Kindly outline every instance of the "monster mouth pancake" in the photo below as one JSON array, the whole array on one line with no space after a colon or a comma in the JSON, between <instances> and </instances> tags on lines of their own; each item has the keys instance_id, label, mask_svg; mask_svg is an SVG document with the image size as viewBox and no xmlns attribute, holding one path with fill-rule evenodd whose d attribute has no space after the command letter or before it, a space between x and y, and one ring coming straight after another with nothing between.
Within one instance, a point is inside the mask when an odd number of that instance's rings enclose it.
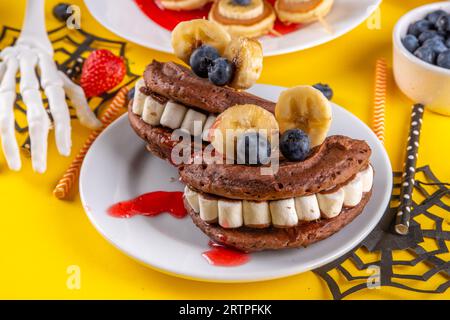
<instances>
[{"instance_id":1,"label":"monster mouth pancake","mask_svg":"<svg viewBox=\"0 0 450 320\"><path fill-rule=\"evenodd\" d=\"M371 150L366 142L339 135L327 136L332 119L330 103L320 91L310 86L299 86L283 91L276 104L232 87L236 82L232 75L226 79L227 85L214 83L215 79L208 73L208 78L199 76L202 72L194 59L189 58L192 70L172 62L163 63L154 61L146 68L143 78L136 85L134 97L129 105L129 121L134 130L148 144L147 149L155 155L168 160L178 168L181 181L186 184L184 195L185 206L196 226L215 241L246 251L272 250L305 246L328 237L340 230L361 213L371 197L374 171L370 163ZM181 142L171 137L179 129L192 138L188 143L198 147L188 149L188 157L181 163L174 161L173 152ZM183 57L201 54L208 55L211 51L202 44ZM233 143L219 138L229 130L234 133ZM277 159L277 167L269 175L263 169L271 167L273 159ZM207 161L202 155L209 149L215 157ZM262 134L261 129L275 132L274 136ZM250 151L256 151L256 162L251 161ZM258 66L252 65L247 74L251 74ZM219 50L225 53L231 41ZM243 64L240 73L252 64ZM242 52L245 48L235 47L235 52ZM183 38L195 39L196 35ZM211 43L218 39L208 39ZM244 78L246 84L252 82Z\"/></svg>"}]
</instances>

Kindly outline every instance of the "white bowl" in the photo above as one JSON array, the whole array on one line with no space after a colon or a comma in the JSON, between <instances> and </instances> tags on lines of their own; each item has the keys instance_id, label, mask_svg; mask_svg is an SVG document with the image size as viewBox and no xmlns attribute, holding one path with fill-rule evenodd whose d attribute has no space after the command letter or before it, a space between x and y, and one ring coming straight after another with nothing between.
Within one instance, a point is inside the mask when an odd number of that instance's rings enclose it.
<instances>
[{"instance_id":1,"label":"white bowl","mask_svg":"<svg viewBox=\"0 0 450 320\"><path fill-rule=\"evenodd\" d=\"M441 9L450 13L450 1L445 1L422 6L410 11L399 20L396 25L393 32L393 67L395 80L398 86L404 94L417 103L421 103L427 106L427 109L450 116L450 70L424 62L408 51L403 45L401 41L406 34L409 25L414 22L424 18L429 13L436 10Z\"/></svg>"}]
</instances>

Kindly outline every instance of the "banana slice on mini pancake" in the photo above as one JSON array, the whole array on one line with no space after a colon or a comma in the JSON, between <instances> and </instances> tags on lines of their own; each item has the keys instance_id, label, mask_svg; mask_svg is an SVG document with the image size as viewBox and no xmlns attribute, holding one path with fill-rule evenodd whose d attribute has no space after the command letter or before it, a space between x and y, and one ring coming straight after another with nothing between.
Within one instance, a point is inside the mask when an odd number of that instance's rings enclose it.
<instances>
[{"instance_id":1,"label":"banana slice on mini pancake","mask_svg":"<svg viewBox=\"0 0 450 320\"><path fill-rule=\"evenodd\" d=\"M278 17L282 22L287 23L310 23L318 20L324 17L329 13L333 6L334 0L277 0L274 6Z\"/></svg>"},{"instance_id":2,"label":"banana slice on mini pancake","mask_svg":"<svg viewBox=\"0 0 450 320\"><path fill-rule=\"evenodd\" d=\"M224 17L229 19L240 20L247 20L255 18L259 16L263 13L264 9L264 4L263 0L251 0L248 4L244 5L240 5L236 3L232 0L218 0L217 5L219 14Z\"/></svg>"},{"instance_id":3,"label":"banana slice on mini pancake","mask_svg":"<svg viewBox=\"0 0 450 320\"><path fill-rule=\"evenodd\" d=\"M201 8L207 3L211 1L209 0L161 0L160 2L162 6L166 9L177 11L193 10Z\"/></svg>"},{"instance_id":4,"label":"banana slice on mini pancake","mask_svg":"<svg viewBox=\"0 0 450 320\"><path fill-rule=\"evenodd\" d=\"M222 56L231 39L229 33L220 25L212 21L201 19L195 19L179 23L172 31L171 42L176 56L185 62L189 64L189 59L193 51L202 45L208 45L214 47Z\"/></svg>"},{"instance_id":5,"label":"banana slice on mini pancake","mask_svg":"<svg viewBox=\"0 0 450 320\"><path fill-rule=\"evenodd\" d=\"M254 85L259 78L261 74L263 66L263 54L262 47L259 41L244 37L236 37L238 38L233 38L226 48L224 54L225 58L234 63L235 69L233 81L228 85L236 89L247 89Z\"/></svg>"},{"instance_id":6,"label":"banana slice on mini pancake","mask_svg":"<svg viewBox=\"0 0 450 320\"><path fill-rule=\"evenodd\" d=\"M330 127L332 118L332 113L330 104L327 98L318 90L310 86L298 86L286 90L281 93L275 108L275 115L280 127L281 133L290 129L300 129L307 133L310 139L312 147L322 144L326 137Z\"/></svg>"}]
</instances>

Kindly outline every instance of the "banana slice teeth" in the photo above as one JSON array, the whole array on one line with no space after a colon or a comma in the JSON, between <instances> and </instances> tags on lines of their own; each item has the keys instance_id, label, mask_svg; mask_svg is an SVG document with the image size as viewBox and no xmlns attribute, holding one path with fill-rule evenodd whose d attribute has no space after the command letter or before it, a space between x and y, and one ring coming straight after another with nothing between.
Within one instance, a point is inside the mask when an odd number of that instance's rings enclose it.
<instances>
[{"instance_id":1,"label":"banana slice teeth","mask_svg":"<svg viewBox=\"0 0 450 320\"><path fill-rule=\"evenodd\" d=\"M243 224L242 205L242 201L232 201L218 200L218 212L219 224L224 228L240 228Z\"/></svg>"},{"instance_id":2,"label":"banana slice teeth","mask_svg":"<svg viewBox=\"0 0 450 320\"><path fill-rule=\"evenodd\" d=\"M213 223L217 222L218 218L218 200L214 199L210 199L203 196L203 195L199 194L198 196L199 206L199 214L201 219L209 223Z\"/></svg>"},{"instance_id":3,"label":"banana slice teeth","mask_svg":"<svg viewBox=\"0 0 450 320\"><path fill-rule=\"evenodd\" d=\"M275 115L280 127L282 133L287 130L297 128L306 132L310 139L312 147L322 144L326 137L331 124L332 114L330 104L324 95L318 90L310 86L299 86L284 91L281 93L275 108Z\"/></svg>"},{"instance_id":4,"label":"banana slice teeth","mask_svg":"<svg viewBox=\"0 0 450 320\"><path fill-rule=\"evenodd\" d=\"M345 196L344 190L341 188L336 191L332 193L325 193L327 194L319 193L317 194L317 198L322 215L326 218L333 218L339 215L342 210Z\"/></svg>"},{"instance_id":5,"label":"banana slice teeth","mask_svg":"<svg viewBox=\"0 0 450 320\"><path fill-rule=\"evenodd\" d=\"M231 38L229 33L220 25L215 22L203 19L196 19L188 21L181 22L173 29L171 39L172 46L174 50L175 55L186 63L189 63L189 59L193 51L202 45L208 45L214 47L222 56Z\"/></svg>"},{"instance_id":6,"label":"banana slice teeth","mask_svg":"<svg viewBox=\"0 0 450 320\"><path fill-rule=\"evenodd\" d=\"M319 206L318 201L316 195L312 195L308 196L299 197L295 198L295 205L299 221L312 221L320 219L321 215Z\"/></svg>"},{"instance_id":7,"label":"banana slice teeth","mask_svg":"<svg viewBox=\"0 0 450 320\"><path fill-rule=\"evenodd\" d=\"M186 107L180 104L176 103L172 101L168 101L163 112L160 121L161 125L173 129L181 128L180 127L183 121L185 115L187 111Z\"/></svg>"},{"instance_id":8,"label":"banana slice teeth","mask_svg":"<svg viewBox=\"0 0 450 320\"><path fill-rule=\"evenodd\" d=\"M373 175L374 177L373 169L371 165L369 165L368 168L358 174L359 177L360 175L362 182L362 188L363 192L367 193L368 192L372 189L373 181Z\"/></svg>"},{"instance_id":9,"label":"banana slice teeth","mask_svg":"<svg viewBox=\"0 0 450 320\"><path fill-rule=\"evenodd\" d=\"M295 207L295 202L293 198L288 199L273 201L269 203L272 221L274 227L283 228L296 226L298 223L298 218Z\"/></svg>"},{"instance_id":10,"label":"banana slice teeth","mask_svg":"<svg viewBox=\"0 0 450 320\"><path fill-rule=\"evenodd\" d=\"M146 97L140 90L143 87L145 87L145 83L144 79L141 78L136 82L134 95L133 98L132 111L133 113L138 115L142 115L144 104Z\"/></svg>"},{"instance_id":11,"label":"banana slice teeth","mask_svg":"<svg viewBox=\"0 0 450 320\"><path fill-rule=\"evenodd\" d=\"M263 53L261 45L257 40L255 40L243 37L239 37L231 40L231 41L226 48L224 55L228 60L233 62L235 66L235 71L233 79L229 86L238 89L247 89L254 85L259 78L261 74L263 66Z\"/></svg>"},{"instance_id":12,"label":"banana slice teeth","mask_svg":"<svg viewBox=\"0 0 450 320\"><path fill-rule=\"evenodd\" d=\"M271 217L268 202L265 201L261 202L249 201L243 200L243 214L244 222L245 226L253 228L265 228L270 226L271 222Z\"/></svg>"},{"instance_id":13,"label":"banana slice teeth","mask_svg":"<svg viewBox=\"0 0 450 320\"><path fill-rule=\"evenodd\" d=\"M200 211L199 201L199 197L198 193L194 191L187 186L186 185L184 192L184 196L189 204L196 213L199 213Z\"/></svg>"},{"instance_id":14,"label":"banana slice teeth","mask_svg":"<svg viewBox=\"0 0 450 320\"><path fill-rule=\"evenodd\" d=\"M165 109L164 105L163 105L154 99L150 96L147 96L144 103L144 109L143 107L142 117L143 121L153 126L161 125L160 124L160 120Z\"/></svg>"},{"instance_id":15,"label":"banana slice teeth","mask_svg":"<svg viewBox=\"0 0 450 320\"><path fill-rule=\"evenodd\" d=\"M209 138L210 134L210 130L215 121L216 121L217 117L213 115L209 115L204 125L202 136L202 139L205 141L209 142L210 140Z\"/></svg>"},{"instance_id":16,"label":"banana slice teeth","mask_svg":"<svg viewBox=\"0 0 450 320\"><path fill-rule=\"evenodd\" d=\"M344 199L344 206L349 207L353 207L359 204L362 198L363 194L363 189L362 180L360 177L356 176L355 178L344 186L341 188L343 189L345 194Z\"/></svg>"},{"instance_id":17,"label":"banana slice teeth","mask_svg":"<svg viewBox=\"0 0 450 320\"><path fill-rule=\"evenodd\" d=\"M218 11L221 16L231 19L240 20L249 20L257 17L263 14L264 10L264 5L263 0L252 0L249 4L244 6L236 4L232 1L228 0L219 0L217 6L218 4Z\"/></svg>"},{"instance_id":18,"label":"banana slice teeth","mask_svg":"<svg viewBox=\"0 0 450 320\"><path fill-rule=\"evenodd\" d=\"M206 115L190 108L187 112L181 125L181 129L183 129L187 131L190 135L194 136L198 136L202 134L203 127L206 120Z\"/></svg>"}]
</instances>

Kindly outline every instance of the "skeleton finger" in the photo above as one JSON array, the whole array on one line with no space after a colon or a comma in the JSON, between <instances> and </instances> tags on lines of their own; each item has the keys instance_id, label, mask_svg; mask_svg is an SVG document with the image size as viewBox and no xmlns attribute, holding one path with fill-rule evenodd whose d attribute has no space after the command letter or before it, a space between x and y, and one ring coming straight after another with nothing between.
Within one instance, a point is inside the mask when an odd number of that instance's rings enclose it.
<instances>
[{"instance_id":1,"label":"skeleton finger","mask_svg":"<svg viewBox=\"0 0 450 320\"><path fill-rule=\"evenodd\" d=\"M101 127L102 123L97 119L95 115L89 107L86 97L82 88L74 83L65 73L59 71L59 74L63 82L63 86L66 93L76 111L77 116L81 124L91 129L97 129Z\"/></svg>"},{"instance_id":2,"label":"skeleton finger","mask_svg":"<svg viewBox=\"0 0 450 320\"><path fill-rule=\"evenodd\" d=\"M15 82L17 73L19 66L18 60L15 56L15 52L4 50L1 55L3 61L0 66L0 134L2 141L2 147L9 169L17 171L21 169L21 161L17 141L15 137L14 124L14 115L13 111L15 99L16 99Z\"/></svg>"},{"instance_id":3,"label":"skeleton finger","mask_svg":"<svg viewBox=\"0 0 450 320\"><path fill-rule=\"evenodd\" d=\"M69 108L65 99L65 93L63 89L63 82L59 75L58 71L55 64L50 55L44 52L38 51L39 63L39 68L41 72L41 84L48 99L49 107L54 121L56 145L60 154L66 156L70 155L72 142L71 141L71 128Z\"/></svg>"},{"instance_id":4,"label":"skeleton finger","mask_svg":"<svg viewBox=\"0 0 450 320\"><path fill-rule=\"evenodd\" d=\"M27 50L23 50L20 54L20 59L19 57L21 73L20 90L24 102L27 108L27 116L31 145L31 154L33 169L37 172L42 173L46 171L47 159L47 141L50 124L49 118L43 104L35 69L38 60L37 56L34 52Z\"/></svg>"}]
</instances>

